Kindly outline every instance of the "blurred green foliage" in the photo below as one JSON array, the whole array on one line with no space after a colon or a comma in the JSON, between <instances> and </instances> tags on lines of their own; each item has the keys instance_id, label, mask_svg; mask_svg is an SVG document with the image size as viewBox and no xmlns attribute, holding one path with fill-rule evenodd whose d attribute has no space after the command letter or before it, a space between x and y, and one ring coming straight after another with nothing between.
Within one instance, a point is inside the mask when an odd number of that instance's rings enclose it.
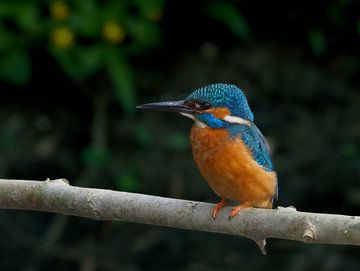
<instances>
[{"instance_id":1,"label":"blurred green foliage","mask_svg":"<svg viewBox=\"0 0 360 271\"><path fill-rule=\"evenodd\" d=\"M233 5L228 2L224 1L211 1L207 7L207 11L210 16L218 20L223 23L237 36L245 40L249 40L251 37L251 31L248 23L245 18L237 8Z\"/></svg>"},{"instance_id":2,"label":"blurred green foliage","mask_svg":"<svg viewBox=\"0 0 360 271\"><path fill-rule=\"evenodd\" d=\"M52 54L63 71L72 79L81 82L86 82L93 76L99 73L105 73L115 92L115 96L127 112L132 112L137 100L135 90L134 79L129 61L134 54L138 54L158 45L161 41L161 37L158 23L162 16L164 5L164 0L111 1L103 2L92 0L84 1L80 0L68 1L53 0L49 1L22 1L0 2L0 78L15 84L25 84L31 75L30 55L32 50L40 47L45 48Z\"/></svg>"},{"instance_id":3,"label":"blurred green foliage","mask_svg":"<svg viewBox=\"0 0 360 271\"><path fill-rule=\"evenodd\" d=\"M83 150L83 160L88 164L91 166L96 167L102 167L107 164L110 160L111 159L110 154L108 151L108 150L101 148L93 146L91 146Z\"/></svg>"},{"instance_id":4,"label":"blurred green foliage","mask_svg":"<svg viewBox=\"0 0 360 271\"><path fill-rule=\"evenodd\" d=\"M31 52L39 48L46 48L56 60L61 69L73 80L86 83L97 74L105 73L114 91L114 95L127 113L133 112L137 99L136 89L131 58L161 45L162 35L159 22L164 14L165 0L129 0L117 1L77 0L69 1L59 0L37 1L0 1L0 79L19 85L26 83L31 75L31 63L38 60L30 58ZM237 36L244 40L250 40L252 36L251 29L245 17L234 4L229 1L210 1L204 6L208 15L226 26ZM326 52L327 46L326 35L318 28L309 29L308 35L309 45L314 55L321 56ZM337 0L330 6L327 13L330 21L338 25L343 24L343 15L349 2ZM359 33L359 21L356 26Z\"/></svg>"},{"instance_id":5,"label":"blurred green foliage","mask_svg":"<svg viewBox=\"0 0 360 271\"><path fill-rule=\"evenodd\" d=\"M135 192L139 190L139 184L138 180L135 175L136 175L136 172L133 170L126 170L128 171L123 171L123 173L117 177L116 182L117 188L122 191L133 192Z\"/></svg>"},{"instance_id":6,"label":"blurred green foliage","mask_svg":"<svg viewBox=\"0 0 360 271\"><path fill-rule=\"evenodd\" d=\"M282 206L294 205L301 211L336 213L358 215L360 211L360 117L359 113L360 95L360 10L359 1L349 0L311 1L235 1L205 0L196 1L134 0L51 0L2 0L0 4L0 177L5 178L41 179L65 177L74 185L85 186L212 202L219 200L203 180L193 162L188 137L191 121L175 114L155 112L134 112L136 103L183 98L197 87L216 82L234 83L243 89L254 112L256 123L270 142L274 164L279 178L279 200L276 204ZM358 249L354 247L312 246L284 240L268 240L268 257L262 257L254 243L244 238L123 223L93 221L80 218L10 210L0 212L0 230L2 237L0 248L0 270L177 270L182 271L205 270L359 270Z\"/></svg>"},{"instance_id":7,"label":"blurred green foliage","mask_svg":"<svg viewBox=\"0 0 360 271\"><path fill-rule=\"evenodd\" d=\"M317 29L312 29L309 33L309 42L311 49L314 54L314 55L319 56L325 53L326 49L326 40L324 35L322 31L321 30L316 28Z\"/></svg>"}]
</instances>

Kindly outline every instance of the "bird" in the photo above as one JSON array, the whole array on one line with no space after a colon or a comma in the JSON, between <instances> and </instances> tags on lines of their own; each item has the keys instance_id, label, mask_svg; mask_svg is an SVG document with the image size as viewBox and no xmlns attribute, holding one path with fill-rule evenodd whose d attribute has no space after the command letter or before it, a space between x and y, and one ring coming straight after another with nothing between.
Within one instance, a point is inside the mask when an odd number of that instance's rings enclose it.
<instances>
[{"instance_id":1,"label":"bird","mask_svg":"<svg viewBox=\"0 0 360 271\"><path fill-rule=\"evenodd\" d=\"M234 84L217 83L195 89L192 93L183 100L156 102L139 105L136 108L143 109L176 112L194 121L190 134L190 140L194 160L201 174L216 195L221 199L211 211L211 215L214 220L219 211L228 204L228 200L236 201L239 205L233 206L228 216L229 220L234 217L242 210L249 208L272 208L274 199L278 198L278 186L277 175L273 168L269 145L266 139L254 123L254 116L243 91Z\"/></svg>"}]
</instances>

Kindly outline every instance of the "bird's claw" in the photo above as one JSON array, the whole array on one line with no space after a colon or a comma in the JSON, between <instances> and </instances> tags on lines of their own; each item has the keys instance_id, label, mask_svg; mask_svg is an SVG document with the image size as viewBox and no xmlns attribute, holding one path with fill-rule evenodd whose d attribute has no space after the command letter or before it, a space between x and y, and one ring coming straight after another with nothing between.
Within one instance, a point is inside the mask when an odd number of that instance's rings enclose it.
<instances>
[{"instance_id":1,"label":"bird's claw","mask_svg":"<svg viewBox=\"0 0 360 271\"><path fill-rule=\"evenodd\" d=\"M222 198L220 202L216 204L216 205L212 210L211 215L214 220L215 220L217 214L226 204L226 202L224 198Z\"/></svg>"},{"instance_id":2,"label":"bird's claw","mask_svg":"<svg viewBox=\"0 0 360 271\"><path fill-rule=\"evenodd\" d=\"M248 202L244 202L243 204L233 207L228 218L229 221L231 221L231 219L237 215L241 210L252 207L250 203Z\"/></svg>"}]
</instances>

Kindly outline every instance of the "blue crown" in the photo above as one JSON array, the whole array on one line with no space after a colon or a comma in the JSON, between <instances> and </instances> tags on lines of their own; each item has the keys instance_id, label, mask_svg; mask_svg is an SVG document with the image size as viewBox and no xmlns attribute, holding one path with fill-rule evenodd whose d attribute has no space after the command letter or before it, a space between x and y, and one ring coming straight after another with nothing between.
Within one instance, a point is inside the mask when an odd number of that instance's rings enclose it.
<instances>
[{"instance_id":1,"label":"blue crown","mask_svg":"<svg viewBox=\"0 0 360 271\"><path fill-rule=\"evenodd\" d=\"M254 118L253 114L248 104L246 97L240 88L234 85L228 84L224 84L220 83L210 85L197 89L186 98L186 100L192 100L209 103L213 107L224 107L228 108L233 116L237 116L249 121L253 122Z\"/></svg>"}]
</instances>

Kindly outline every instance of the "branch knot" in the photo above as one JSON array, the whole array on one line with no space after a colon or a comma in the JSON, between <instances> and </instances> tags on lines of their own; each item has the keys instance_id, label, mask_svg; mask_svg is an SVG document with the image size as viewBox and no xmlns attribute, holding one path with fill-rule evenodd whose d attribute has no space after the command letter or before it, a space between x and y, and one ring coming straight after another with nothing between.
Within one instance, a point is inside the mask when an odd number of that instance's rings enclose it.
<instances>
[{"instance_id":1,"label":"branch knot","mask_svg":"<svg viewBox=\"0 0 360 271\"><path fill-rule=\"evenodd\" d=\"M304 226L303 239L304 242L307 243L311 242L317 239L316 233L316 229L315 227L309 220L305 220Z\"/></svg>"}]
</instances>

